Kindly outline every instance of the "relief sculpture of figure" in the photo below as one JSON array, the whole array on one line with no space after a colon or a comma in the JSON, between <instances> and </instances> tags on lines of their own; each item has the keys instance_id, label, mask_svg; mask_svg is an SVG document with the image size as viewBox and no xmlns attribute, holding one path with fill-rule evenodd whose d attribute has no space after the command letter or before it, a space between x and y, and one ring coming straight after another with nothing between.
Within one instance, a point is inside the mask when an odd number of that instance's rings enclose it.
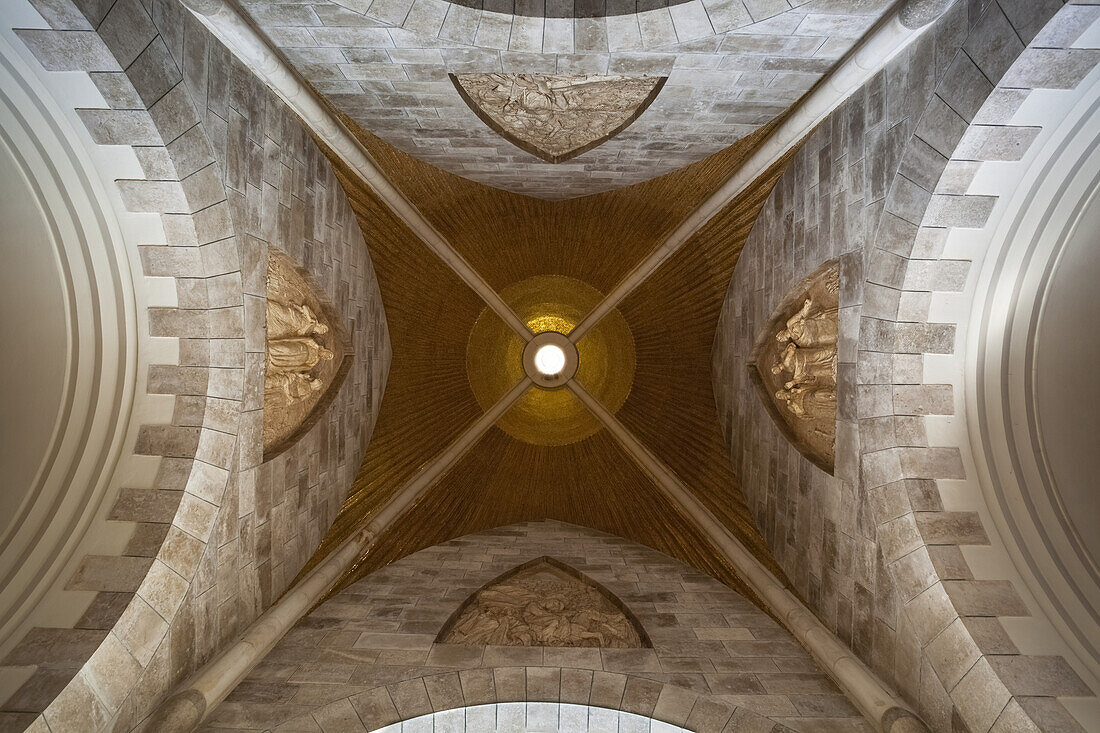
<instances>
[{"instance_id":1,"label":"relief sculpture of figure","mask_svg":"<svg viewBox=\"0 0 1100 733\"><path fill-rule=\"evenodd\" d=\"M444 639L445 643L481 645L587 647L629 648L641 646L640 638L629 620L594 589L572 580L549 579L544 574L540 577L520 575L480 591L474 602L457 620Z\"/></svg>"},{"instance_id":2,"label":"relief sculpture of figure","mask_svg":"<svg viewBox=\"0 0 1100 733\"><path fill-rule=\"evenodd\" d=\"M333 383L344 376L342 369L350 357L348 340L337 314L310 275L286 254L272 247L268 251L265 312L266 317L263 428L264 452L273 455L284 450L296 440L301 431L311 426L310 415L322 407Z\"/></svg>"},{"instance_id":3,"label":"relief sculpture of figure","mask_svg":"<svg viewBox=\"0 0 1100 733\"><path fill-rule=\"evenodd\" d=\"M501 110L516 127L540 134L548 139L571 138L579 134L587 135L589 128L598 128L608 125L610 115L616 112L613 105L599 104L586 87L594 86L583 77L575 78L519 74L509 78L500 75L501 84L497 90L507 93L508 97ZM584 106L585 114L574 114L575 109Z\"/></svg>"},{"instance_id":4,"label":"relief sculpture of figure","mask_svg":"<svg viewBox=\"0 0 1100 733\"><path fill-rule=\"evenodd\" d=\"M289 405L307 398L312 394L320 390L323 386L322 380L312 377L308 373L292 372L274 372L267 377L265 388L277 389L282 392Z\"/></svg>"},{"instance_id":5,"label":"relief sculpture of figure","mask_svg":"<svg viewBox=\"0 0 1100 733\"><path fill-rule=\"evenodd\" d=\"M786 329L782 330L775 335L778 342L791 341L801 348L830 346L835 345L838 339L838 328L837 309L833 309L813 311L813 299L807 298L799 311L786 322Z\"/></svg>"},{"instance_id":6,"label":"relief sculpture of figure","mask_svg":"<svg viewBox=\"0 0 1100 733\"><path fill-rule=\"evenodd\" d=\"M838 399L838 338L840 275L839 263L832 262L824 265L787 295L758 338L756 346L758 361L752 366L764 399L777 423L797 449L820 468L830 472L834 470L837 403Z\"/></svg>"},{"instance_id":7,"label":"relief sculpture of figure","mask_svg":"<svg viewBox=\"0 0 1100 733\"><path fill-rule=\"evenodd\" d=\"M779 355L779 361L770 369L775 376L786 371L792 378L783 385L788 390L804 384L828 384L835 385L837 369L837 353L835 349L825 348L800 348L794 343L788 343L786 347Z\"/></svg>"},{"instance_id":8,"label":"relief sculpture of figure","mask_svg":"<svg viewBox=\"0 0 1100 733\"><path fill-rule=\"evenodd\" d=\"M836 398L835 388L825 387L819 387L810 389L800 386L778 390L775 397L787 406L791 413L801 420L808 420L819 416L828 414L835 410Z\"/></svg>"},{"instance_id":9,"label":"relief sculpture of figure","mask_svg":"<svg viewBox=\"0 0 1100 733\"><path fill-rule=\"evenodd\" d=\"M269 340L267 352L268 371L276 373L282 372L307 374L311 370L322 360L330 360L334 358L333 352L317 343L312 337L294 337Z\"/></svg>"},{"instance_id":10,"label":"relief sculpture of figure","mask_svg":"<svg viewBox=\"0 0 1100 733\"><path fill-rule=\"evenodd\" d=\"M501 77L502 89L507 88L509 98L503 109L510 113L524 113L543 119L548 118L551 111L556 109L561 110L569 108L563 96L555 94L547 79L528 75L516 75L509 88L505 78Z\"/></svg>"},{"instance_id":11,"label":"relief sculpture of figure","mask_svg":"<svg viewBox=\"0 0 1100 733\"><path fill-rule=\"evenodd\" d=\"M269 263L268 298L265 306L267 323L267 368L265 380L265 391L283 394L287 405L303 401L322 389L323 381L312 372L320 362L334 359L334 353L324 346L319 338L329 333L329 326L322 321L306 301L306 295L299 284L294 282L288 266L281 262Z\"/></svg>"},{"instance_id":12,"label":"relief sculpture of figure","mask_svg":"<svg viewBox=\"0 0 1100 733\"><path fill-rule=\"evenodd\" d=\"M324 335L329 331L328 326L320 321L308 305L282 302L271 300L266 303L267 325L267 336L269 340L316 335Z\"/></svg>"},{"instance_id":13,"label":"relief sculpture of figure","mask_svg":"<svg viewBox=\"0 0 1100 733\"><path fill-rule=\"evenodd\" d=\"M640 105L646 103L659 80L655 77L592 76L585 75L484 73L456 75L456 82L479 115L490 118L503 134L537 149L543 157L563 155L609 136L633 119Z\"/></svg>"}]
</instances>

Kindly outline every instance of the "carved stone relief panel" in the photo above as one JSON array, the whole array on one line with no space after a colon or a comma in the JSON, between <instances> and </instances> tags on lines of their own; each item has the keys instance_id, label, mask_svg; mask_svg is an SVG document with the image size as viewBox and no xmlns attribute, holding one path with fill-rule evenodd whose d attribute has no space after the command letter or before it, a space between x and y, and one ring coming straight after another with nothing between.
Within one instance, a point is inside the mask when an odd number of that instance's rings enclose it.
<instances>
[{"instance_id":1,"label":"carved stone relief panel","mask_svg":"<svg viewBox=\"0 0 1100 733\"><path fill-rule=\"evenodd\" d=\"M270 249L269 253L266 292L266 351L264 384L263 439L265 460L285 450L312 426L320 412L329 404L339 389L353 358L350 341L333 308L324 298L308 273L280 251Z\"/></svg>"},{"instance_id":2,"label":"carved stone relief panel","mask_svg":"<svg viewBox=\"0 0 1100 733\"><path fill-rule=\"evenodd\" d=\"M591 150L621 132L643 113L659 92L666 77L648 77L481 73L449 75L462 98L485 123L508 141L548 162L559 163Z\"/></svg>"},{"instance_id":3,"label":"carved stone relief panel","mask_svg":"<svg viewBox=\"0 0 1100 733\"><path fill-rule=\"evenodd\" d=\"M630 648L652 647L648 637L638 623L617 598L601 586L575 570L548 557L543 557L516 568L478 590L455 612L437 637L437 642L470 645Z\"/></svg>"},{"instance_id":4,"label":"carved stone relief panel","mask_svg":"<svg viewBox=\"0 0 1100 733\"><path fill-rule=\"evenodd\" d=\"M834 466L836 415L839 268L837 261L832 261L801 282L786 296L758 339L749 363L750 375L761 392L762 399L779 426L800 452L820 467L832 474Z\"/></svg>"}]
</instances>

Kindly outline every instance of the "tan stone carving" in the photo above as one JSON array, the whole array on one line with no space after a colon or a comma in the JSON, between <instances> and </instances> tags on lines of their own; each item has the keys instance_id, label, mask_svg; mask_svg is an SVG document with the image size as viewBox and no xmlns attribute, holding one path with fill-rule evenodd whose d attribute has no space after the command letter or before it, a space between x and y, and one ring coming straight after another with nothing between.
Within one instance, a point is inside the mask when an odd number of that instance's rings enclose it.
<instances>
[{"instance_id":1,"label":"tan stone carving","mask_svg":"<svg viewBox=\"0 0 1100 733\"><path fill-rule=\"evenodd\" d=\"M472 645L638 648L646 645L634 622L600 590L547 561L540 561L477 592L440 635L439 642Z\"/></svg>"},{"instance_id":2,"label":"tan stone carving","mask_svg":"<svg viewBox=\"0 0 1100 733\"><path fill-rule=\"evenodd\" d=\"M464 99L486 124L517 146L552 163L561 162L594 148L622 131L642 113L660 90L664 77L644 77L489 73L452 75L452 80Z\"/></svg>"},{"instance_id":3,"label":"tan stone carving","mask_svg":"<svg viewBox=\"0 0 1100 733\"><path fill-rule=\"evenodd\" d=\"M755 350L755 361L749 368L755 370L755 378L780 425L801 452L831 472L834 458L838 346L838 314L839 270L836 263L831 263L800 284L794 297L788 297L764 332L764 337Z\"/></svg>"},{"instance_id":4,"label":"tan stone carving","mask_svg":"<svg viewBox=\"0 0 1100 733\"><path fill-rule=\"evenodd\" d=\"M336 325L332 309L324 304L306 272L298 267L283 253L271 249L268 260L266 316L267 323L264 392L263 434L265 455L291 444L303 426L308 428L310 415L321 406L327 393L347 367L346 360L350 360L344 330Z\"/></svg>"}]
</instances>

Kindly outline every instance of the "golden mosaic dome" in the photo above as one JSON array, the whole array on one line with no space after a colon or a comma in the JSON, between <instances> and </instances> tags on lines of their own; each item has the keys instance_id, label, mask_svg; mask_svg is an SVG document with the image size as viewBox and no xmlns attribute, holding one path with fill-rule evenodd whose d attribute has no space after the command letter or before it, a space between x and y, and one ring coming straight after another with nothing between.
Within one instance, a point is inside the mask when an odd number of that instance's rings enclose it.
<instances>
[{"instance_id":1,"label":"golden mosaic dome","mask_svg":"<svg viewBox=\"0 0 1100 733\"><path fill-rule=\"evenodd\" d=\"M634 343L630 329L620 312L614 310L577 342L578 368L575 378L614 413L621 407L630 393L635 367ZM599 431L601 424L570 391L563 389L549 390L533 386L497 423L498 427L519 440L536 445L565 445L585 439ZM578 322L604 298L603 293L582 281L564 276L546 275L528 278L501 289L501 296L533 333L556 332L567 336ZM467 370L471 387L480 406L487 411L525 375L522 360L525 342L487 306L480 314L471 331L467 348Z\"/></svg>"}]
</instances>

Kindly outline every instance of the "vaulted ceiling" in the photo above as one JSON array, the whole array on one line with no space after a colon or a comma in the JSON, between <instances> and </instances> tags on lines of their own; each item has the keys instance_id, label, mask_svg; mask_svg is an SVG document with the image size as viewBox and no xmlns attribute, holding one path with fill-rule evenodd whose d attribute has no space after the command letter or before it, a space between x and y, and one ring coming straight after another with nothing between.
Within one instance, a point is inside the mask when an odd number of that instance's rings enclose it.
<instances>
[{"instance_id":1,"label":"vaulted ceiling","mask_svg":"<svg viewBox=\"0 0 1100 733\"><path fill-rule=\"evenodd\" d=\"M385 531L344 577L340 587L404 555L462 535L520 521L551 518L592 527L655 547L727 582L751 597L752 593L703 532L574 396L563 389L551 411L575 412L594 426L550 441L540 439L537 421L525 429L512 429L523 400L486 432ZM582 309L566 316L570 327L645 258L739 166L774 126L769 125L717 154L671 174L598 195L553 202L504 191L450 174L397 150L343 116L343 120L390 179L467 262L514 308L518 302L510 293L531 293L526 284L548 277L584 284L590 294ZM709 510L777 575L782 576L747 510L723 444L711 386L710 355L723 297L743 241L785 164L785 158L773 166L623 300L600 324L621 320L628 341L610 344L601 371L627 375L628 396L614 400L595 386L602 375L582 369L577 378L690 487ZM476 294L386 209L367 186L335 156L330 156L359 220L377 272L390 329L393 356L388 383L370 449L346 503L307 570L361 528L483 414L478 385L494 378L492 365L475 355L496 348L475 324L493 320L500 335L509 331ZM554 287L534 299L553 311L554 294L571 288ZM635 353L632 372L615 360L629 349ZM597 337L599 326L579 341L583 361L586 341ZM548 394L530 386L526 399ZM498 395L512 384L498 377Z\"/></svg>"},{"instance_id":2,"label":"vaulted ceiling","mask_svg":"<svg viewBox=\"0 0 1100 733\"><path fill-rule=\"evenodd\" d=\"M798 6L737 0L623 5L615 2L443 2L439 0L343 0L337 2L245 3L249 17L441 239L476 276L451 269L436 246L424 243L336 153L329 156L359 219L380 282L394 358L371 446L348 499L305 572L381 514L395 497L416 495L416 502L388 521L340 586L406 554L472 532L526 520L549 518L590 526L661 549L752 595L705 533L663 489L641 452L658 462L767 567L782 577L747 509L723 441L712 390L711 349L725 292L743 242L795 147L747 185L661 264L636 277L644 262L760 147L802 95L873 25L887 7L883 1L818 0ZM551 393L531 386L519 362L527 337L544 329L568 332L578 326L579 372L566 389ZM630 283L601 318L585 317L623 282ZM609 419L638 440L634 448L613 437ZM459 460L446 456L461 445Z\"/></svg>"},{"instance_id":3,"label":"vaulted ceiling","mask_svg":"<svg viewBox=\"0 0 1100 733\"><path fill-rule=\"evenodd\" d=\"M499 0L297 0L276 2L243 0L248 15L300 74L336 108L362 127L401 150L449 172L505 190L548 199L562 199L617 189L660 176L707 158L768 124L811 88L892 4L887 0ZM614 75L668 79L641 116L608 141L563 163L552 163L500 136L487 115L471 108L451 76L489 74Z\"/></svg>"}]
</instances>

